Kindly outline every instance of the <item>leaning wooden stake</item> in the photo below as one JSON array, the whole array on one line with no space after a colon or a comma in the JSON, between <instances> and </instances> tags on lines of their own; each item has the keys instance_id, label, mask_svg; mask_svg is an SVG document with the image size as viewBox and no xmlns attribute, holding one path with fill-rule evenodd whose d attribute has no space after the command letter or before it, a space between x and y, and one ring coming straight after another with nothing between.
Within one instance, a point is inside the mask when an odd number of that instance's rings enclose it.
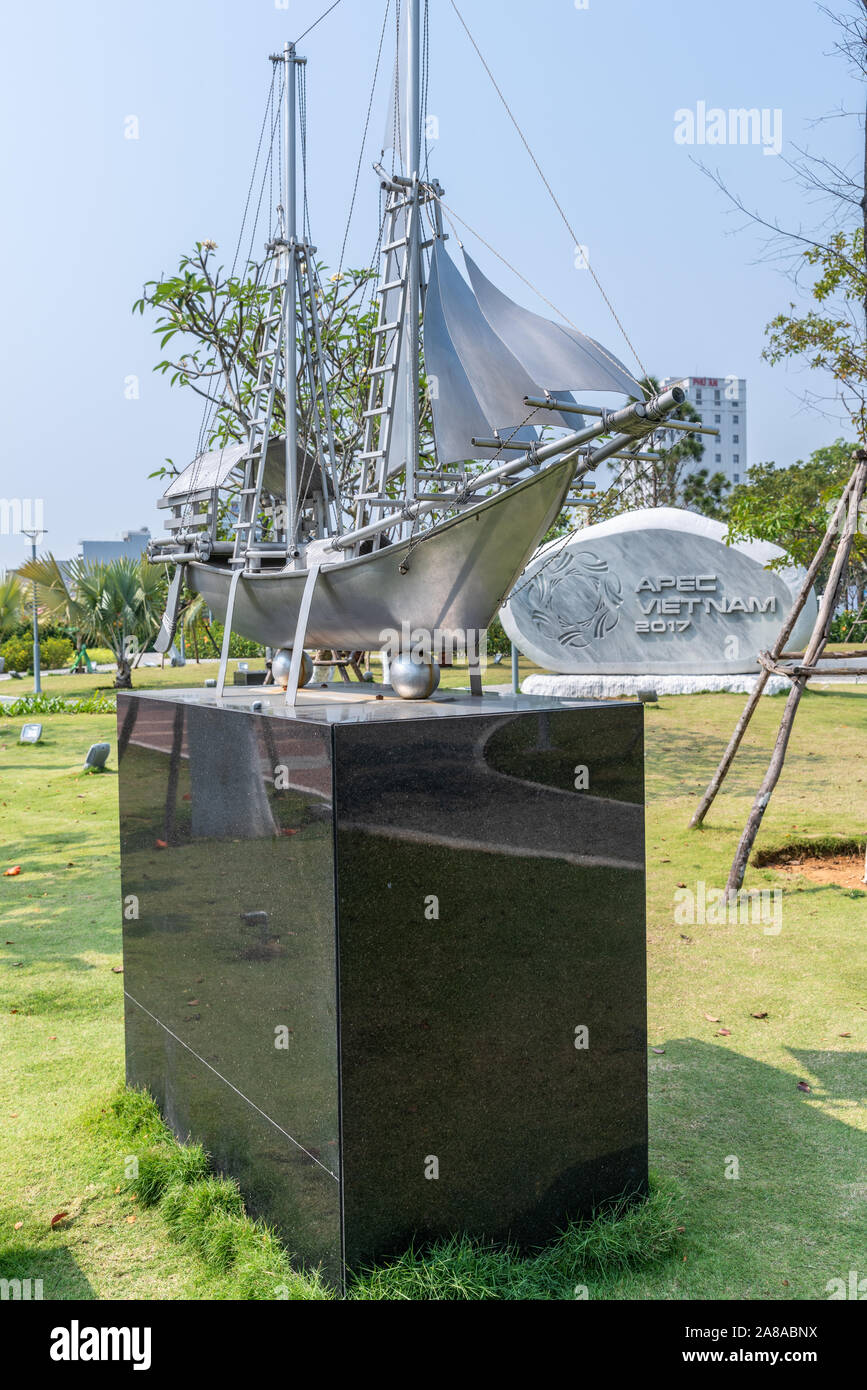
<instances>
[{"instance_id":1,"label":"leaning wooden stake","mask_svg":"<svg viewBox=\"0 0 867 1390\"><path fill-rule=\"evenodd\" d=\"M801 674L795 675L781 722L773 755L767 772L755 800L732 865L727 885L728 891L741 889L749 856L764 815L781 773L796 713L811 670L815 667L828 640L841 584L844 577L859 519L859 509L867 478L867 452L858 450L856 456L858 463L853 475L846 526L837 549L814 629L805 653Z\"/></svg>"},{"instance_id":2,"label":"leaning wooden stake","mask_svg":"<svg viewBox=\"0 0 867 1390\"><path fill-rule=\"evenodd\" d=\"M834 512L822 541L811 564L793 607L770 653L771 658L776 661L784 653L786 644L806 603L821 567L838 533L840 522L849 505L857 473L857 468L850 478ZM697 828L701 826L731 766L752 717L760 702L771 671L765 667L760 673L726 750L697 810L690 821L690 828Z\"/></svg>"}]
</instances>

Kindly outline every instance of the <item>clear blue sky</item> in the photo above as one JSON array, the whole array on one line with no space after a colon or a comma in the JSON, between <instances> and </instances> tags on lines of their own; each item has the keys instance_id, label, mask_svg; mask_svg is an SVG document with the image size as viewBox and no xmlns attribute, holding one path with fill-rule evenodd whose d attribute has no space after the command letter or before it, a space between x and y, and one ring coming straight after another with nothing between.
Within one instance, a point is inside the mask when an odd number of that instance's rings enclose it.
<instances>
[{"instance_id":1,"label":"clear blue sky","mask_svg":"<svg viewBox=\"0 0 867 1390\"><path fill-rule=\"evenodd\" d=\"M168 456L185 463L194 451L201 409L194 399L151 373L159 348L145 321L129 312L143 282L169 270L196 239L212 236L231 260L270 75L268 54L305 29L327 6L322 0L191 0L46 0L6 9L2 67L2 261L4 280L2 496L45 500L46 547L66 558L83 538L110 538L145 523L158 530L157 484L146 476ZM815 225L823 209L808 204L783 161L749 145L691 149L673 140L676 109L754 107L782 111L784 156L803 143L844 163L857 160L860 135L856 121L813 122L840 105L862 104L841 59L829 56L835 31L813 0L677 0L590 0L586 10L567 0L458 0L466 17L644 361L655 374L735 374L749 379L749 459L788 463L842 433L842 427L801 409L804 373L762 364L763 327L793 294L778 265L762 260L762 242L690 159L701 154L747 202L793 225ZM430 163L449 203L571 317L634 365L590 277L574 268L572 244L446 0L431 0L432 64L429 108L441 125ZM321 255L331 264L338 257L385 0L344 0L307 40L313 230ZM373 247L376 182L366 159L349 260L366 263ZM541 306L487 251L467 238L483 269L523 303ZM21 561L22 538L0 535L0 567ZM377 147L386 112L383 85L371 125ZM133 374L140 380L139 400L125 400L124 383ZM140 139L123 138L128 116L138 117Z\"/></svg>"}]
</instances>

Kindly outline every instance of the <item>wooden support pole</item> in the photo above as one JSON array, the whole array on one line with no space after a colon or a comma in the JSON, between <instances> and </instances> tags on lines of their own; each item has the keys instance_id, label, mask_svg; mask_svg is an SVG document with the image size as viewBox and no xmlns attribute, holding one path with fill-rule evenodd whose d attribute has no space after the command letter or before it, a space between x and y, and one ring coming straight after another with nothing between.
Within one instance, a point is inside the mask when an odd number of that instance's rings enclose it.
<instances>
[{"instance_id":1,"label":"wooden support pole","mask_svg":"<svg viewBox=\"0 0 867 1390\"><path fill-rule=\"evenodd\" d=\"M819 571L833 544L842 518L849 505L858 470L855 468L831 518L822 541L810 566L801 589L777 639L769 654L776 661L782 656L787 642L806 603ZM769 670L763 669L759 674L754 688L749 697L724 754L690 823L690 828L700 828L730 769L751 719L757 708L770 675Z\"/></svg>"},{"instance_id":2,"label":"wooden support pole","mask_svg":"<svg viewBox=\"0 0 867 1390\"><path fill-rule=\"evenodd\" d=\"M827 643L840 589L848 563L852 545L859 524L859 509L867 479L867 452L856 451L858 462L852 478L846 526L839 542L814 629L805 653L804 663L806 667L814 666ZM794 679L781 721L774 751L765 777L757 794L732 864L726 890L739 890L742 885L750 853L768 805L781 773L796 714L808 677L800 676Z\"/></svg>"}]
</instances>

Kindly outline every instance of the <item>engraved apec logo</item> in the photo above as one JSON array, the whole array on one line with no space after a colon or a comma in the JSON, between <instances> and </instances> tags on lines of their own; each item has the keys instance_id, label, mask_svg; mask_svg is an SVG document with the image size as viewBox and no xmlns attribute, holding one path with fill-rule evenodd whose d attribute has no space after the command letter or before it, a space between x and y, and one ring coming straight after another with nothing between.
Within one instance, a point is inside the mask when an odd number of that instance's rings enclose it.
<instances>
[{"instance_id":1,"label":"engraved apec logo","mask_svg":"<svg viewBox=\"0 0 867 1390\"><path fill-rule=\"evenodd\" d=\"M602 639L618 626L623 600L622 584L618 576L610 572L608 564L590 549L563 555L540 570L527 586L513 601L523 608L542 632L566 648L580 649L589 646L592 641Z\"/></svg>"}]
</instances>

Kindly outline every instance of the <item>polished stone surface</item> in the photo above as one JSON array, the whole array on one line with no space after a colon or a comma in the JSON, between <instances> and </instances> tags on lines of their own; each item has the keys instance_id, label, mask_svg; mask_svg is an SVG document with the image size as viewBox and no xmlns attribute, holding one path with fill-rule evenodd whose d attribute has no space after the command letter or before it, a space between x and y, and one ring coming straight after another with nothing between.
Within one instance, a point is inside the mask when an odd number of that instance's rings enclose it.
<instances>
[{"instance_id":1,"label":"polished stone surface","mask_svg":"<svg viewBox=\"0 0 867 1390\"><path fill-rule=\"evenodd\" d=\"M636 705L577 705L526 698L472 700L449 694L413 705L340 692L305 692L295 712L257 692L233 692L220 708L212 692L173 692L119 697L123 894L139 913L124 922L128 1079L151 1089L176 1133L201 1139L221 1169L237 1177L251 1210L274 1222L299 1261L321 1263L330 1277L429 1238L461 1231L533 1245L606 1198L647 1186L642 709Z\"/></svg>"},{"instance_id":2,"label":"polished stone surface","mask_svg":"<svg viewBox=\"0 0 867 1390\"><path fill-rule=\"evenodd\" d=\"M761 540L726 545L727 528L722 523L682 509L660 507L626 513L578 531L565 543L559 539L537 551L516 585L501 615L505 630L521 651L545 670L565 674L710 675L757 674L759 652L773 646L806 575L797 566L771 571L766 566L785 557L779 548ZM789 648L802 651L816 619L818 604L814 590L794 629Z\"/></svg>"}]
</instances>

